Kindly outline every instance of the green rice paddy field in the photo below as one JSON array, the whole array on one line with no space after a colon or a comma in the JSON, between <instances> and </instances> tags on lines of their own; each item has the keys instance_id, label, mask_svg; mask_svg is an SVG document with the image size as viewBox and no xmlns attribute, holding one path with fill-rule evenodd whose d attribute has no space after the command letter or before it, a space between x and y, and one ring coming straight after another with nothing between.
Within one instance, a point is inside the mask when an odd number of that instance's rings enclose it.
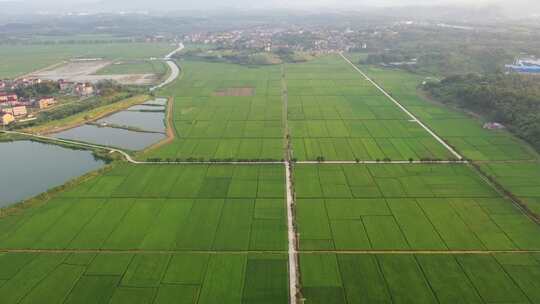
<instances>
[{"instance_id":1,"label":"green rice paddy field","mask_svg":"<svg viewBox=\"0 0 540 304\"><path fill-rule=\"evenodd\" d=\"M154 158L187 159L194 158L207 160L214 159L239 159L243 160L254 159L282 159L284 154L284 138L282 114L283 105L281 97L280 66L264 67L245 67L229 64L184 61L180 63L183 69L183 79L161 94L174 96L174 124L177 140L148 156Z\"/></svg>"},{"instance_id":2,"label":"green rice paddy field","mask_svg":"<svg viewBox=\"0 0 540 304\"><path fill-rule=\"evenodd\" d=\"M393 160L450 159L450 153L423 129L375 88L366 81L341 58L331 55L312 62L285 66L282 73L280 67L245 67L229 64L188 61L181 62L184 73L183 79L162 94L175 96L174 124L177 136L175 143L152 153L148 157L166 159L233 159L237 160L260 159L281 159L283 155L283 114L284 102L281 95L285 88L288 96L287 109L288 125L291 133L294 159L303 160L316 160L322 158L328 160L364 160L389 159ZM231 96L235 93L222 95L224 90L251 88L251 96Z\"/></svg>"},{"instance_id":3,"label":"green rice paddy field","mask_svg":"<svg viewBox=\"0 0 540 304\"><path fill-rule=\"evenodd\" d=\"M540 227L526 216L509 201L504 200L466 165L414 165L381 164L377 165L298 165L295 172L297 204L297 219L300 236L300 248L304 250L453 250L540 250Z\"/></svg>"},{"instance_id":4,"label":"green rice paddy field","mask_svg":"<svg viewBox=\"0 0 540 304\"><path fill-rule=\"evenodd\" d=\"M55 249L154 250L167 250L276 251L286 248L286 238L284 202L284 170L282 166L209 166L201 165L179 166L159 166L120 166L52 199L45 205L27 210L21 214L0 218L0 248Z\"/></svg>"},{"instance_id":5,"label":"green rice paddy field","mask_svg":"<svg viewBox=\"0 0 540 304\"><path fill-rule=\"evenodd\" d=\"M440 255L415 255L411 254L391 255L387 254L373 255L339 254L300 254L300 260L302 275L303 293L307 303L317 304L344 303L440 303L448 304L461 303L538 303L540 299L539 285L540 279L540 256L528 254Z\"/></svg>"},{"instance_id":6,"label":"green rice paddy field","mask_svg":"<svg viewBox=\"0 0 540 304\"><path fill-rule=\"evenodd\" d=\"M249 304L290 302L284 165L170 165L166 164L138 165L116 163L106 172L50 197L46 202L0 217L0 304L33 303L137 303ZM471 166L464 164L374 164L295 164L293 174L299 247L300 292L305 303L482 303L540 303L540 226L486 182ZM166 159L281 159L284 154L285 114L291 131L294 154L299 160L324 159L348 160L448 158L448 151L383 97L336 55L303 64L268 67L245 67L227 64L182 61L183 78L159 93L174 98L175 140L146 155ZM432 127L444 117L466 119L468 123L453 122L464 129L454 137L442 136L454 143L469 140L475 144L454 146L468 157L480 156L482 169L531 205L540 203L538 188L538 163L526 162L537 156L505 132L493 134L478 127L477 122L436 105L427 104L410 91L414 82L402 74L398 77L383 70L369 70L397 91L393 93ZM478 139L492 140L500 144L493 148ZM282 91L287 91L288 105L285 111ZM509 164L495 160L519 160Z\"/></svg>"},{"instance_id":7,"label":"green rice paddy field","mask_svg":"<svg viewBox=\"0 0 540 304\"><path fill-rule=\"evenodd\" d=\"M89 303L136 304L157 303L161 304L184 303L287 303L288 297L287 261L286 256L281 254L179 253L170 254L132 253L35 253L13 254L0 254L0 293L2 297L2 303L70 303L74 304Z\"/></svg>"},{"instance_id":8,"label":"green rice paddy field","mask_svg":"<svg viewBox=\"0 0 540 304\"><path fill-rule=\"evenodd\" d=\"M322 158L326 160L364 160L389 159L393 160L424 159L451 159L449 152L415 122L372 85L367 81L345 61L338 56L329 56L304 64L286 65L285 73L288 92L288 116L292 139L294 157L300 160L314 160Z\"/></svg>"},{"instance_id":9,"label":"green rice paddy field","mask_svg":"<svg viewBox=\"0 0 540 304\"><path fill-rule=\"evenodd\" d=\"M287 241L286 237L283 166L119 166L103 175L92 179L52 199L46 204L0 219L0 248L36 249L25 253L0 253L0 287L1 303L244 303L288 303L288 276L286 252Z\"/></svg>"}]
</instances>

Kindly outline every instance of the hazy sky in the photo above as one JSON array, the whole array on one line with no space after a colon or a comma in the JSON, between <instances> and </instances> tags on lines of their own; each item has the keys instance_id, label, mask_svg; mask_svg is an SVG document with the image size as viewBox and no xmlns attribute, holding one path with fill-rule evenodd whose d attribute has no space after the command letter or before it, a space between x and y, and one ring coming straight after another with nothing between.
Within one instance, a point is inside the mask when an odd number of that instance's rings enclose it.
<instances>
[{"instance_id":1,"label":"hazy sky","mask_svg":"<svg viewBox=\"0 0 540 304\"><path fill-rule=\"evenodd\" d=\"M80 4L94 4L99 3L98 7L119 7L127 10L132 9L146 8L150 9L155 8L167 8L184 9L201 8L205 9L210 8L222 8L226 7L239 8L306 8L310 9L325 8L335 8L333 9L362 7L369 6L397 6L420 5L467 5L478 6L494 4L507 8L514 8L525 9L533 7L539 8L540 0L149 0L42 0L0 0L10 2L18 2L26 4L33 4L33 8L41 8L48 7L49 9L60 6L66 9L79 7L82 8ZM97 5L89 5L95 8Z\"/></svg>"},{"instance_id":2,"label":"hazy sky","mask_svg":"<svg viewBox=\"0 0 540 304\"><path fill-rule=\"evenodd\" d=\"M425 5L434 4L466 4L493 3L502 2L502 0L257 0L256 2L270 6L284 6L293 5L304 6L306 5L311 6L315 5L319 6L323 6L364 5L410 5L421 4ZM22 2L39 4L52 3L66 4L85 3L91 3L100 2L100 0L0 0L0 1L15 2ZM240 0L203 0L198 2L211 3L217 5L224 4L233 5L239 2L247 2ZM173 2L178 4L183 3L192 3L195 1L189 0L169 0L165 1L163 0L160 2ZM107 0L106 2L114 2L116 1L129 2L125 0Z\"/></svg>"}]
</instances>

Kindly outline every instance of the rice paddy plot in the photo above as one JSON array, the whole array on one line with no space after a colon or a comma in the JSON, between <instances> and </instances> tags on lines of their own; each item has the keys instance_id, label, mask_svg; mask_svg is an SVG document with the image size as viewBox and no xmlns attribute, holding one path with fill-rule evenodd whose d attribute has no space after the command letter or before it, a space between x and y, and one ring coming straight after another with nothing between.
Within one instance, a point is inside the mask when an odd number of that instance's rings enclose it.
<instances>
[{"instance_id":1,"label":"rice paddy plot","mask_svg":"<svg viewBox=\"0 0 540 304\"><path fill-rule=\"evenodd\" d=\"M254 303L288 303L287 256L282 254L157 254L131 253L84 253L62 254L42 253L38 254L14 253L0 254L0 274L2 278L0 289L3 304L28 303L120 303L162 304L177 303L225 303L229 304Z\"/></svg>"},{"instance_id":2,"label":"rice paddy plot","mask_svg":"<svg viewBox=\"0 0 540 304\"><path fill-rule=\"evenodd\" d=\"M540 163L535 163L525 162L521 163L515 162L510 163L486 163L481 165L481 167L486 173L493 178L506 189L528 206L528 208L539 216L540 216Z\"/></svg>"},{"instance_id":3,"label":"rice paddy plot","mask_svg":"<svg viewBox=\"0 0 540 304\"><path fill-rule=\"evenodd\" d=\"M394 255L387 254L373 255L334 254L300 254L300 268L303 282L302 293L306 303L477 303L537 303L540 299L537 282L540 278L540 264L537 258L528 254L458 255L433 254L411 255L406 254Z\"/></svg>"},{"instance_id":4,"label":"rice paddy plot","mask_svg":"<svg viewBox=\"0 0 540 304\"><path fill-rule=\"evenodd\" d=\"M297 200L297 220L301 250L334 250L338 251L403 250L536 250L540 249L540 228L510 202L500 197L492 188L479 178L472 169L465 165L413 165L378 164L374 165L298 165L295 169L295 185Z\"/></svg>"},{"instance_id":5,"label":"rice paddy plot","mask_svg":"<svg viewBox=\"0 0 540 304\"><path fill-rule=\"evenodd\" d=\"M256 250L275 251L285 250L287 244L284 195L284 174L282 166L229 166L197 165L175 166L127 166L118 166L105 174L90 180L52 199L42 206L29 209L21 213L0 218L0 248L53 249L167 250L187 251L191 250L250 251Z\"/></svg>"},{"instance_id":6,"label":"rice paddy plot","mask_svg":"<svg viewBox=\"0 0 540 304\"><path fill-rule=\"evenodd\" d=\"M181 63L184 73L183 78L161 94L174 96L174 108L173 119L176 138L172 143L148 155L149 158L172 159L184 160L188 159L219 160L281 160L284 154L284 134L282 118L283 102L281 96L281 72L279 67L243 67L239 65L186 61Z\"/></svg>"}]
</instances>

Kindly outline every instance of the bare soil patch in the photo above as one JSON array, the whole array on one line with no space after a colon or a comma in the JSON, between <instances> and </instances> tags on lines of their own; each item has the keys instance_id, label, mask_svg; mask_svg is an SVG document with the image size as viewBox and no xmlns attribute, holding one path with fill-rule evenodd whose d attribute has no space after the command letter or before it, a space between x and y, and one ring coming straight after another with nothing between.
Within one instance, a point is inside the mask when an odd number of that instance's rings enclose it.
<instances>
[{"instance_id":1,"label":"bare soil patch","mask_svg":"<svg viewBox=\"0 0 540 304\"><path fill-rule=\"evenodd\" d=\"M96 75L94 74L112 63L111 61L99 60L93 60L91 61L72 61L62 65L49 69L35 72L30 75L33 77L55 81L62 79L74 82L87 82L96 83L103 80L113 80L125 85L150 85L159 81L158 76L154 74L138 74L116 75Z\"/></svg>"},{"instance_id":2,"label":"bare soil patch","mask_svg":"<svg viewBox=\"0 0 540 304\"><path fill-rule=\"evenodd\" d=\"M250 87L240 87L238 88L228 88L216 90L213 95L216 96L253 96L255 92L255 89Z\"/></svg>"}]
</instances>

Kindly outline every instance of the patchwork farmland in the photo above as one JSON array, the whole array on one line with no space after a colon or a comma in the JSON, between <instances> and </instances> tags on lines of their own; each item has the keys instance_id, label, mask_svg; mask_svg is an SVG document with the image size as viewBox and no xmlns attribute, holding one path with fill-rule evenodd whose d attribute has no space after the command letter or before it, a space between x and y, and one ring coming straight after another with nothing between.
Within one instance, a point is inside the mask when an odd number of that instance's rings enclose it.
<instances>
[{"instance_id":1,"label":"patchwork farmland","mask_svg":"<svg viewBox=\"0 0 540 304\"><path fill-rule=\"evenodd\" d=\"M339 56L322 57L306 63L277 66L246 67L230 64L182 61L183 77L158 93L173 98L172 126L175 131L175 140L141 156L156 161L200 161L204 164L114 163L101 174L89 178L34 206L19 209L0 217L0 295L5 303L256 303L540 303L540 229L533 214L494 184L495 180L531 203L538 202L537 183L527 180L537 175L533 168L535 153L508 143L518 143L507 134L496 135L497 151L470 139L474 146L459 145L438 128L436 113L453 113L415 98L415 80L383 70L367 70L371 76L431 129L451 143L458 153L474 160L475 152L483 163L446 161L456 157L453 153Z\"/></svg>"},{"instance_id":2,"label":"patchwork farmland","mask_svg":"<svg viewBox=\"0 0 540 304\"><path fill-rule=\"evenodd\" d=\"M288 114L293 146L293 156L299 160L331 160L335 161L356 160L391 160L452 159L452 155L416 122L366 80L345 61L338 56L330 56L323 59L300 65L287 65L285 69L289 103Z\"/></svg>"}]
</instances>

